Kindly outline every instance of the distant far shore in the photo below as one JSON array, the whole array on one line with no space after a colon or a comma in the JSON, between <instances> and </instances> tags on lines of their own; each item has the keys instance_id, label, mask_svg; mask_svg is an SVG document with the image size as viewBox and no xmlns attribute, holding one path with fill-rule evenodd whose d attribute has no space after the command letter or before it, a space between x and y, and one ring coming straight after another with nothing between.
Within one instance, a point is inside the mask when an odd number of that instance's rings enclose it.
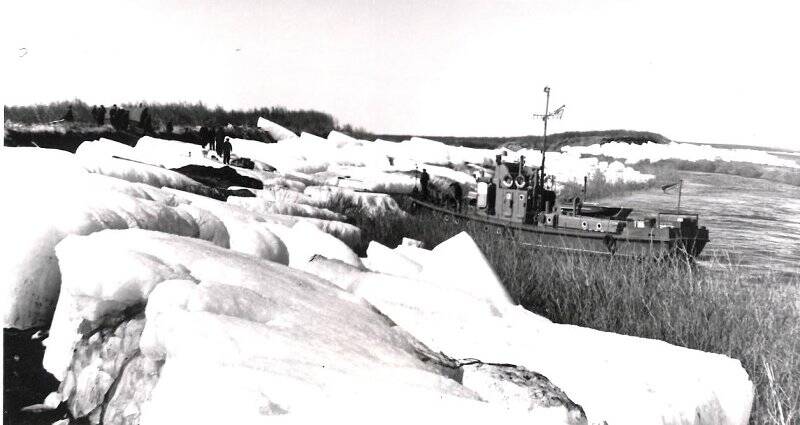
<instances>
[{"instance_id":1,"label":"distant far shore","mask_svg":"<svg viewBox=\"0 0 800 425\"><path fill-rule=\"evenodd\" d=\"M247 110L226 110L219 107L213 108L199 103L145 103L154 121L154 130L163 132L169 122L175 128L186 128L223 126L230 124L236 127L253 127L260 116L298 133L305 132L324 137L334 129L357 138L373 140L379 138L398 142L413 136L375 133L346 124L339 123L331 114L313 110L291 110L281 107L266 107ZM97 133L103 131L91 128L94 121L92 107L101 105L90 105L80 100L73 100L26 106L4 106L5 121L16 124L42 125L61 120L70 105L74 113L74 122L64 130L52 130L65 134L70 131L74 133ZM610 141L623 141L631 143L667 143L671 140L658 133L628 130L601 130L593 131L555 133L548 136L547 150L557 150L564 145L588 145ZM526 148L542 148L542 135L511 137L428 137L446 144L480 148L507 147L511 149ZM138 103L119 103L118 107L130 110L137 107ZM16 132L26 131L22 125L16 125ZM104 104L106 111L113 106Z\"/></svg>"}]
</instances>

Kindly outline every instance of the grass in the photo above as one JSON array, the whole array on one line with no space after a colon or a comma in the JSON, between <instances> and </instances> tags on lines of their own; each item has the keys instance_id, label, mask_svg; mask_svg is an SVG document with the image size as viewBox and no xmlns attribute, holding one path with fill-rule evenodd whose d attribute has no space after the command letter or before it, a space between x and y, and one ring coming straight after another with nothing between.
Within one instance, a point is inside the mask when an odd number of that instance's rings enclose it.
<instances>
[{"instance_id":1,"label":"grass","mask_svg":"<svg viewBox=\"0 0 800 425\"><path fill-rule=\"evenodd\" d=\"M663 262L630 260L584 254L567 254L533 248L467 227L513 298L524 307L553 321L634 336L659 339L679 346L727 355L740 360L755 385L756 392L750 424L788 425L800 421L800 281L797 276L753 272L734 265L717 264L712 267L701 267L681 261ZM433 247L462 229L425 214L405 217L389 214L377 217L361 214L356 206L341 202L327 207L347 214L363 230L364 240L375 240L388 246L396 246L404 236L422 240L426 247ZM408 200L400 198L401 205Z\"/></svg>"},{"instance_id":2,"label":"grass","mask_svg":"<svg viewBox=\"0 0 800 425\"><path fill-rule=\"evenodd\" d=\"M755 274L732 265L703 268L680 262L658 263L647 261L631 261L580 254L565 254L531 248L475 230L471 233L513 298L526 308L553 321L635 336L658 339L685 347L724 354L741 360L757 390L750 423L786 425L800 421L800 304L798 278L768 273ZM363 130L339 125L330 115L315 111L289 111L283 108L264 108L245 111L227 111L221 108L210 109L201 103L147 104L160 124L172 121L175 126L220 125L231 123L239 126L245 138L261 140L252 125L260 115L297 132L305 131L324 136L333 128L361 138L375 137ZM744 163L669 160L637 165L637 169L657 175L656 179L647 183L609 183L598 173L589 182L588 200L644 189L677 180L677 170L712 172L762 178L800 186L800 177L796 170L769 169ZM396 246L404 236L421 240L430 248L457 233L461 229L426 215L404 217L396 215L369 216L344 196L332 198L325 207L345 214L363 230L363 241L375 240L388 246ZM25 123L43 123L61 118L68 104L72 104L78 125L50 129L46 126L26 131L6 124L5 133L19 131L20 138L51 138L60 145L73 134L77 144L87 135L115 138L106 128L81 125L91 120L90 107L78 100L31 106L4 106L5 119ZM565 133L551 135L551 148L569 144L591 144L609 140L648 141L667 141L663 136L653 133L612 130L603 132ZM478 138L434 137L444 143L486 148L507 147L538 147L542 140L537 135L513 138ZM567 184L560 196L566 197L580 193L581 184ZM363 256L368 246L364 243L355 250ZM409 136L379 136L391 140L401 140ZM402 206L406 198L397 198Z\"/></svg>"}]
</instances>

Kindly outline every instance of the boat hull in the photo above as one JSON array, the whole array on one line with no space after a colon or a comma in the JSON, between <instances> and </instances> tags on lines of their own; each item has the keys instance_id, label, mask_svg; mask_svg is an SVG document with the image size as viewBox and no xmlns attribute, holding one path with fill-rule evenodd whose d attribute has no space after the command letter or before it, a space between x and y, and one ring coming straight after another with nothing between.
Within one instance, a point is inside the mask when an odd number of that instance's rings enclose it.
<instances>
[{"instance_id":1,"label":"boat hull","mask_svg":"<svg viewBox=\"0 0 800 425\"><path fill-rule=\"evenodd\" d=\"M609 233L508 222L485 216L457 212L415 199L411 205L418 210L424 210L437 216L443 221L456 225L463 226L472 232L491 234L511 239L519 243L548 249L630 257L650 257L659 258L679 256L686 257L695 257L700 254L708 241L708 231L703 227L689 234L681 234L680 229L660 229L660 231L644 231L636 233Z\"/></svg>"}]
</instances>

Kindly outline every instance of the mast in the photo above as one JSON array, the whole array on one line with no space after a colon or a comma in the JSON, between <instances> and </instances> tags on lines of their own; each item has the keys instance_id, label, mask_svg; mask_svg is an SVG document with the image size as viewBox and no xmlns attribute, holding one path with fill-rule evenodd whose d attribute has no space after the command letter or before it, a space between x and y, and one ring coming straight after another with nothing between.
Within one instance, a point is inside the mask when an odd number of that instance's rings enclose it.
<instances>
[{"instance_id":1,"label":"mast","mask_svg":"<svg viewBox=\"0 0 800 425\"><path fill-rule=\"evenodd\" d=\"M555 110L551 114L549 111L550 87L546 86L544 89L544 93L546 93L546 106L544 114L534 114L535 119L540 117L543 121L544 125L543 139L541 148L542 156L540 171L540 176L539 180L541 185L543 185L545 175L544 171L545 167L545 158L548 147L547 142L547 128L548 120L552 118L557 119L561 118L565 105L563 105Z\"/></svg>"},{"instance_id":2,"label":"mast","mask_svg":"<svg viewBox=\"0 0 800 425\"><path fill-rule=\"evenodd\" d=\"M546 86L543 91L546 93L546 106L545 113L542 119L544 123L543 139L542 146L542 158L540 172L540 181L543 185L543 180L545 176L544 172L545 166L545 156L547 148L547 125L549 108L550 88Z\"/></svg>"}]
</instances>

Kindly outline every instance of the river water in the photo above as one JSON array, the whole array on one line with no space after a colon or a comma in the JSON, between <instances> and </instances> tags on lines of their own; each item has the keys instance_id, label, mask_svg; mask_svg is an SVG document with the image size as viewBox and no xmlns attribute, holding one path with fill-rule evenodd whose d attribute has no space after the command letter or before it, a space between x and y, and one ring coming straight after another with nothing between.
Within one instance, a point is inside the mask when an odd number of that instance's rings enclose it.
<instances>
[{"instance_id":1,"label":"river water","mask_svg":"<svg viewBox=\"0 0 800 425\"><path fill-rule=\"evenodd\" d=\"M769 270L800 275L800 187L758 179L727 175L690 172L682 172L683 186L681 201L681 210L700 213L700 225L708 227L711 240L698 260L700 264L712 265L732 263L757 270ZM635 209L632 216L643 213L653 214L658 210L675 209L677 198L675 190L668 194L657 188L648 191L602 199L600 204L621 205Z\"/></svg>"}]
</instances>

